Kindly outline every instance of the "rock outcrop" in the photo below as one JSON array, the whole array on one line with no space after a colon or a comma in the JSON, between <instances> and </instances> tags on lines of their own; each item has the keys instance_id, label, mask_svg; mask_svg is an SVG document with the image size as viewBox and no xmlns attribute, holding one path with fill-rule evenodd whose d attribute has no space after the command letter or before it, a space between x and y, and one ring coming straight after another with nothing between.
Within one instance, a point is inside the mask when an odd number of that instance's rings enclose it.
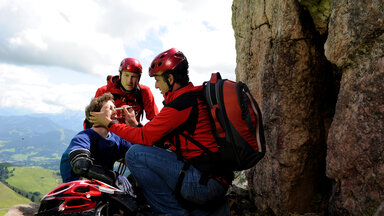
<instances>
[{"instance_id":1,"label":"rock outcrop","mask_svg":"<svg viewBox=\"0 0 384 216\"><path fill-rule=\"evenodd\" d=\"M33 216L37 213L39 205L35 203L30 203L32 204L22 204L14 206L3 216Z\"/></svg>"},{"instance_id":2,"label":"rock outcrop","mask_svg":"<svg viewBox=\"0 0 384 216\"><path fill-rule=\"evenodd\" d=\"M325 44L325 56L342 71L342 76L335 114L328 138L327 153L327 176L334 180L334 191L330 201L332 212L342 213L346 215L360 215L364 213L369 213L379 205L384 198L384 75L384 1L368 0L370 1L334 1L332 5L332 11L329 23L329 31L328 38Z\"/></svg>"},{"instance_id":3,"label":"rock outcrop","mask_svg":"<svg viewBox=\"0 0 384 216\"><path fill-rule=\"evenodd\" d=\"M250 0L246 1L234 0L232 22L236 39L237 60L236 75L238 80L246 82L262 108L267 146L267 154L256 166L247 172L250 192L256 206L259 210L277 215L302 214L314 212L330 215L362 215L374 211L384 198L384 144L384 72L384 2L380 0L350 1L320 0L315 1L297 0Z\"/></svg>"}]
</instances>

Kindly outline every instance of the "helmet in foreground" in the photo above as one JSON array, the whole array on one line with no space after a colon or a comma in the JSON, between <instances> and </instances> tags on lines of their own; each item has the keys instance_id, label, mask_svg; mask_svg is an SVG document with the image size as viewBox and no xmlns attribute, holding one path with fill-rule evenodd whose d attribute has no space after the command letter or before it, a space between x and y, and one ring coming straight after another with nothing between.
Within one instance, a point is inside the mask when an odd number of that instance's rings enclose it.
<instances>
[{"instance_id":1,"label":"helmet in foreground","mask_svg":"<svg viewBox=\"0 0 384 216\"><path fill-rule=\"evenodd\" d=\"M149 76L151 77L159 75L161 75L165 72L169 70L172 70L183 61L186 61L186 58L183 53L175 48L172 48L168 50L161 53L157 56L153 60L149 69Z\"/></svg>"},{"instance_id":2,"label":"helmet in foreground","mask_svg":"<svg viewBox=\"0 0 384 216\"><path fill-rule=\"evenodd\" d=\"M95 180L79 180L61 184L53 190L44 196L41 200L40 207L37 216L50 215L71 215L77 213L83 213L80 215L96 215L96 211L101 211L98 203L102 198L102 192L106 192L112 194L116 192L122 192L122 191L102 182Z\"/></svg>"}]
</instances>

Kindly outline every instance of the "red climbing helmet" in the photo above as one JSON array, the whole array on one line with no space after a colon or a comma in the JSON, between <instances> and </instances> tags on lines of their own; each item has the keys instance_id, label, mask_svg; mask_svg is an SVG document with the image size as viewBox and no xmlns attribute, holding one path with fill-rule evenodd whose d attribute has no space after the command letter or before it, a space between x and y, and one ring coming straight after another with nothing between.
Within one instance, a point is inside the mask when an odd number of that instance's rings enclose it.
<instances>
[{"instance_id":1,"label":"red climbing helmet","mask_svg":"<svg viewBox=\"0 0 384 216\"><path fill-rule=\"evenodd\" d=\"M140 61L134 58L127 58L123 59L120 65L119 70L120 74L123 71L127 71L132 72L137 74L141 74L142 72L142 67Z\"/></svg>"},{"instance_id":2,"label":"red climbing helmet","mask_svg":"<svg viewBox=\"0 0 384 216\"><path fill-rule=\"evenodd\" d=\"M165 72L173 69L184 60L186 60L186 58L183 53L175 48L172 48L168 50L161 53L157 56L153 60L149 69L149 76L152 77L156 75L161 75Z\"/></svg>"},{"instance_id":3,"label":"red climbing helmet","mask_svg":"<svg viewBox=\"0 0 384 216\"><path fill-rule=\"evenodd\" d=\"M118 193L124 193L118 189L111 186L100 181L94 180L78 180L70 182L61 184L53 190L44 196L41 200L39 211L37 215L54 215L58 213L63 214L67 213L82 212L87 212L91 213L96 207L98 202L101 198L102 193L107 193L111 194Z\"/></svg>"}]
</instances>

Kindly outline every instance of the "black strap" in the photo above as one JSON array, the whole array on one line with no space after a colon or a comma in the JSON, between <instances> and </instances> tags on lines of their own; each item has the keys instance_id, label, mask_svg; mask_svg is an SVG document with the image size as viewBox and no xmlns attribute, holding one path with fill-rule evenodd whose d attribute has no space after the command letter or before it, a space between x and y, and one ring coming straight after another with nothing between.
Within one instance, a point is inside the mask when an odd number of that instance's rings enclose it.
<instances>
[{"instance_id":1,"label":"black strap","mask_svg":"<svg viewBox=\"0 0 384 216\"><path fill-rule=\"evenodd\" d=\"M128 102L133 103L138 103L140 107L140 109L138 113L139 117L139 121L142 121L143 119L144 111L145 109L143 100L142 91L140 87L138 85L135 91L136 96L132 99L129 99L127 96L115 93L113 94L115 102L118 98L119 99L123 101L129 105ZM119 85L118 88L120 88Z\"/></svg>"},{"instance_id":2,"label":"black strap","mask_svg":"<svg viewBox=\"0 0 384 216\"><path fill-rule=\"evenodd\" d=\"M199 205L187 200L186 199L182 197L181 192L182 184L187 170L189 169L190 165L188 162L185 162L179 174L178 180L175 187L174 193L179 203L182 207L186 209L191 210L198 208L205 208L207 209L212 207L211 203L212 204L216 204L217 202L218 201L214 201L209 203L205 205Z\"/></svg>"},{"instance_id":3,"label":"black strap","mask_svg":"<svg viewBox=\"0 0 384 216\"><path fill-rule=\"evenodd\" d=\"M184 208L188 210L192 210L197 208L209 210L215 209L219 205L224 201L225 201L225 196L221 197L223 198L213 200L203 205L194 203L182 197L181 193L182 183L186 173L190 165L189 163L185 162L182 169L180 171L178 180L175 187L174 193L180 205Z\"/></svg>"},{"instance_id":4,"label":"black strap","mask_svg":"<svg viewBox=\"0 0 384 216\"><path fill-rule=\"evenodd\" d=\"M194 139L190 136L186 134L182 133L181 135L185 137L186 139L194 144L208 154L212 154L212 151L211 151L206 147L200 143L196 140Z\"/></svg>"},{"instance_id":5,"label":"black strap","mask_svg":"<svg viewBox=\"0 0 384 216\"><path fill-rule=\"evenodd\" d=\"M183 161L182 153L181 150L181 146L180 139L178 135L176 135L175 138L176 152L177 158L179 161Z\"/></svg>"},{"instance_id":6,"label":"black strap","mask_svg":"<svg viewBox=\"0 0 384 216\"><path fill-rule=\"evenodd\" d=\"M189 163L185 162L181 170L180 169L178 180L175 187L174 193L177 199L180 200L184 200L184 199L181 194L181 190L183 179L184 181L185 174L188 169L190 165Z\"/></svg>"},{"instance_id":7,"label":"black strap","mask_svg":"<svg viewBox=\"0 0 384 216\"><path fill-rule=\"evenodd\" d=\"M140 87L139 86L138 84L137 89L137 93L136 91L137 97L136 96L137 100L137 103L138 101L139 105L141 108L139 114L139 118L141 122L143 120L144 112L145 109L143 100L142 91Z\"/></svg>"},{"instance_id":8,"label":"black strap","mask_svg":"<svg viewBox=\"0 0 384 216\"><path fill-rule=\"evenodd\" d=\"M190 136L186 134L182 133L181 135L204 151L207 155L209 157L214 157L213 152L211 151L206 147L194 139ZM203 185L207 185L208 181L212 176L210 175L213 173L207 173L200 170L202 174L200 180L199 179L199 184ZM194 165L196 165L195 163Z\"/></svg>"},{"instance_id":9,"label":"black strap","mask_svg":"<svg viewBox=\"0 0 384 216\"><path fill-rule=\"evenodd\" d=\"M255 136L254 130L255 132L255 130L253 126L251 114L248 106L248 105L253 102L250 100L253 98L248 98L246 94L250 91L249 90L247 86L243 83L240 80L236 85L236 89L238 100L239 98L239 105L241 109L241 118L246 121L249 131ZM256 119L257 117L255 116L256 114L254 113L254 118Z\"/></svg>"}]
</instances>

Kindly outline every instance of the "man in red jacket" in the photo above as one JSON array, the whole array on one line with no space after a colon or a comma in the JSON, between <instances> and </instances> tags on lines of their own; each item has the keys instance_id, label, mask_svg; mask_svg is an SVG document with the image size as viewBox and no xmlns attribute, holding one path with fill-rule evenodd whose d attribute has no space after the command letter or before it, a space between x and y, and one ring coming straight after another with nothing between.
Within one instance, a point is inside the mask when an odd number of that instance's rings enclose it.
<instances>
[{"instance_id":1,"label":"man in red jacket","mask_svg":"<svg viewBox=\"0 0 384 216\"><path fill-rule=\"evenodd\" d=\"M224 196L233 178L233 173L222 168L214 158L218 148L217 143L212 133L209 111L205 102L197 94L202 91L202 86L195 87L189 80L188 71L188 62L184 54L176 49L172 48L159 54L153 61L149 69L149 75L156 80L155 87L159 89L165 98L164 107L156 117L142 127L130 127L138 124L131 109L124 110L129 125L114 121L102 112L91 113L91 122L106 126L109 130L117 134L122 138L134 144L126 154L126 162L131 172L137 181L151 207L155 212L176 215L229 215L229 208ZM170 148L172 152L152 146L161 139L166 139L170 141ZM199 147L186 137L194 139L204 147ZM208 154L201 148L206 148L213 154Z\"/></svg>"},{"instance_id":2,"label":"man in red jacket","mask_svg":"<svg viewBox=\"0 0 384 216\"><path fill-rule=\"evenodd\" d=\"M119 108L124 105L133 106L133 110L135 111L135 115L138 122L143 118L144 111L148 120L152 120L159 112L157 107L152 93L149 87L139 83L142 72L142 68L141 64L138 59L132 58L126 58L122 60L119 69L119 75L113 76L108 76L107 81L107 85L98 88L94 97L98 97L102 95L107 92L109 92L113 94L115 102L115 106ZM118 120L122 123L124 123L124 119L121 114L123 112L119 112L121 117ZM85 122L84 128L89 128L90 124L86 121Z\"/></svg>"}]
</instances>

